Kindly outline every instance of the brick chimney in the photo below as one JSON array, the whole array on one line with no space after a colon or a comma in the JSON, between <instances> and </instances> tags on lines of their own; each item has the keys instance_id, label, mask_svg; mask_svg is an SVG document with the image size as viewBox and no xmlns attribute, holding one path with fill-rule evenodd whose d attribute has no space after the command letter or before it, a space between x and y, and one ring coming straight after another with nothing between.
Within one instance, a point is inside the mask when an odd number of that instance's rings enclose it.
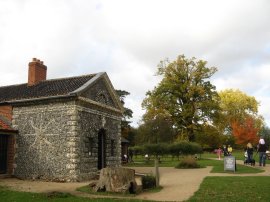
<instances>
[{"instance_id":1,"label":"brick chimney","mask_svg":"<svg viewBox=\"0 0 270 202\"><path fill-rule=\"evenodd\" d=\"M41 61L35 58L33 58L32 62L29 63L28 80L28 86L32 86L37 84L41 81L46 80L47 68L48 67L43 64L43 61Z\"/></svg>"}]
</instances>

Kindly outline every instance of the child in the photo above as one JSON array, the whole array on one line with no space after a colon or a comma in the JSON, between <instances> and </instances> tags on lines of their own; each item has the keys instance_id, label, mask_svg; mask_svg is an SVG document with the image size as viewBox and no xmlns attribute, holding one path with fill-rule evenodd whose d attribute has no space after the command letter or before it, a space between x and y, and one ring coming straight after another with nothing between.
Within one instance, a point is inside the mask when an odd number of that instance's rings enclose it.
<instances>
[{"instance_id":1,"label":"child","mask_svg":"<svg viewBox=\"0 0 270 202\"><path fill-rule=\"evenodd\" d=\"M221 160L222 149L219 147L217 151L218 159Z\"/></svg>"}]
</instances>

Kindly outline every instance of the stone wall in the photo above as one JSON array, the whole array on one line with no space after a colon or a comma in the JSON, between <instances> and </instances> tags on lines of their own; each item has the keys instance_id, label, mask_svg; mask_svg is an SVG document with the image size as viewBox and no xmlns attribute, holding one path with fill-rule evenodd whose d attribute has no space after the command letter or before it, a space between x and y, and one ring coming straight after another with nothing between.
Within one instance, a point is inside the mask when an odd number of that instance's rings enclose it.
<instances>
[{"instance_id":1,"label":"stone wall","mask_svg":"<svg viewBox=\"0 0 270 202\"><path fill-rule=\"evenodd\" d=\"M96 174L98 162L98 134L101 128L105 129L106 137L106 166L119 166L121 162L121 127L120 129L121 118L111 115L108 113L95 110L80 106L77 107L79 117L78 121L80 130L80 135L81 139L79 148L81 149L80 154L80 177L83 179L90 179Z\"/></svg>"},{"instance_id":2,"label":"stone wall","mask_svg":"<svg viewBox=\"0 0 270 202\"><path fill-rule=\"evenodd\" d=\"M116 107L114 102L108 90L104 81L105 80L100 80L94 84L90 89L85 92L84 92L82 96L90 99L100 103L105 104L112 107Z\"/></svg>"},{"instance_id":3,"label":"stone wall","mask_svg":"<svg viewBox=\"0 0 270 202\"><path fill-rule=\"evenodd\" d=\"M15 176L25 179L42 179L58 181L76 181L79 173L77 166L79 162L76 162L76 156L79 156L77 147L79 142L79 136L77 132L76 111L75 102L70 101L66 103L60 103L42 104L24 107L14 107L13 112L13 127L19 131L19 133L16 137Z\"/></svg>"},{"instance_id":4,"label":"stone wall","mask_svg":"<svg viewBox=\"0 0 270 202\"><path fill-rule=\"evenodd\" d=\"M13 127L20 131L16 137L15 176L24 179L42 179L56 181L82 181L90 179L96 174L97 168L98 133L101 128L104 128L106 132L106 166L119 166L121 162L121 127L120 129L121 117L118 115L114 115L107 111L93 108L93 106L89 107L88 104L81 105L80 102L69 101L67 102L57 102L45 104L32 105L13 108ZM113 142L113 148L111 148Z\"/></svg>"}]
</instances>

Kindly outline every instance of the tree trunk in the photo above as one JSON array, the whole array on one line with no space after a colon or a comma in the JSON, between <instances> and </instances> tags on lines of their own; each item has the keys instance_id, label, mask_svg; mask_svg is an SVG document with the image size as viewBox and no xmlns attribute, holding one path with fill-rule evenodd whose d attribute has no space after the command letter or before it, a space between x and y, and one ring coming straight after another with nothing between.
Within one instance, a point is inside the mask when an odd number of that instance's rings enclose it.
<instances>
[{"instance_id":1,"label":"tree trunk","mask_svg":"<svg viewBox=\"0 0 270 202\"><path fill-rule=\"evenodd\" d=\"M95 191L105 191L112 192L131 193L135 193L136 191L137 185L135 179L135 170L126 168L116 167L106 167L108 168L103 168L100 173L100 177L98 182L95 188Z\"/></svg>"}]
</instances>

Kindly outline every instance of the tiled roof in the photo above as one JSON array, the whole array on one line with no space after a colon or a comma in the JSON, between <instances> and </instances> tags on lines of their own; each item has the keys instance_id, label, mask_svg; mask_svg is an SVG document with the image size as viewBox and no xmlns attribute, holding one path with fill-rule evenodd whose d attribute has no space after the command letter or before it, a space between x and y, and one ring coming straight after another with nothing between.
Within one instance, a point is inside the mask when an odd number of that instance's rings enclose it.
<instances>
[{"instance_id":1,"label":"tiled roof","mask_svg":"<svg viewBox=\"0 0 270 202\"><path fill-rule=\"evenodd\" d=\"M92 74L90 75L86 75L75 77L56 79L41 81L41 82L37 84L32 86L28 86L27 83L23 84L8 86L6 86L0 87L0 103L3 102L20 100L38 98L49 97L53 96L68 95L69 93L74 91L79 88L84 84L94 77L97 74Z\"/></svg>"}]
</instances>

